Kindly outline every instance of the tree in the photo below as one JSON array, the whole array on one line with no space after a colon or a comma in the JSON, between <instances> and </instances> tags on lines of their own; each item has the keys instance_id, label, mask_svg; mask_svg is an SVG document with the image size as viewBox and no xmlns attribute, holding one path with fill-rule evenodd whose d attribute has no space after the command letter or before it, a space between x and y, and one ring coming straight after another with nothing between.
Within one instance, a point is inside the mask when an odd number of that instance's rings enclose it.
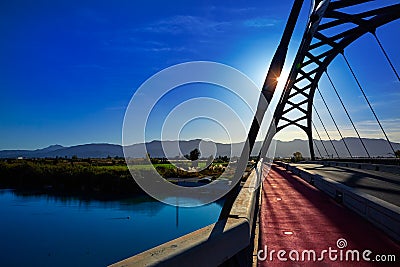
<instances>
[{"instance_id":1,"label":"tree","mask_svg":"<svg viewBox=\"0 0 400 267\"><path fill-rule=\"evenodd\" d=\"M189 159L192 161L198 160L200 156L200 151L197 148L193 149L191 152L190 150Z\"/></svg>"},{"instance_id":2,"label":"tree","mask_svg":"<svg viewBox=\"0 0 400 267\"><path fill-rule=\"evenodd\" d=\"M400 158L400 150L396 150L395 152L395 156L398 158Z\"/></svg>"},{"instance_id":3,"label":"tree","mask_svg":"<svg viewBox=\"0 0 400 267\"><path fill-rule=\"evenodd\" d=\"M217 163L224 163L229 162L229 158L226 156L218 156L218 158L216 160Z\"/></svg>"},{"instance_id":4,"label":"tree","mask_svg":"<svg viewBox=\"0 0 400 267\"><path fill-rule=\"evenodd\" d=\"M294 155L293 160L294 162L298 162L304 160L303 156L302 156L301 152L300 152L296 151L298 152L293 153L293 157Z\"/></svg>"},{"instance_id":5,"label":"tree","mask_svg":"<svg viewBox=\"0 0 400 267\"><path fill-rule=\"evenodd\" d=\"M192 167L198 167L198 163L197 161L199 158L201 153L200 152L197 148L196 148L191 151L190 150L189 156L189 160L193 161L192 162Z\"/></svg>"}]
</instances>

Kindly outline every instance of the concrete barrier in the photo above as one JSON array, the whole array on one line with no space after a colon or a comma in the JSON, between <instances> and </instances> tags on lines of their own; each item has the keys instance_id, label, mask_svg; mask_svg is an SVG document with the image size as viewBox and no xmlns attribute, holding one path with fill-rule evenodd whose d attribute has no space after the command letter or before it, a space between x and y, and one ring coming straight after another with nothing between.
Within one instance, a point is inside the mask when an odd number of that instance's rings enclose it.
<instances>
[{"instance_id":1,"label":"concrete barrier","mask_svg":"<svg viewBox=\"0 0 400 267\"><path fill-rule=\"evenodd\" d=\"M400 166L390 165L379 165L379 171L392 173L399 174L400 174Z\"/></svg>"},{"instance_id":2,"label":"concrete barrier","mask_svg":"<svg viewBox=\"0 0 400 267\"><path fill-rule=\"evenodd\" d=\"M357 169L361 169L361 164L359 163L352 163L350 162L348 166L348 167Z\"/></svg>"},{"instance_id":3,"label":"concrete barrier","mask_svg":"<svg viewBox=\"0 0 400 267\"><path fill-rule=\"evenodd\" d=\"M400 174L400 166L394 165L374 164L367 163L349 162L343 162L337 161L339 162L333 161L307 161L307 163L316 164L321 164L325 166L329 166L334 167L338 166L341 167L347 167L351 168L360 169L370 170L384 172L396 174Z\"/></svg>"},{"instance_id":4,"label":"concrete barrier","mask_svg":"<svg viewBox=\"0 0 400 267\"><path fill-rule=\"evenodd\" d=\"M290 163L287 170L292 170L293 173L300 173L299 178L300 177L308 182L312 181L315 187L324 192L342 204L360 215L382 230L396 241L400 243L400 207L397 206L383 200L367 194L326 177L321 176L304 169L299 166L290 166Z\"/></svg>"},{"instance_id":5,"label":"concrete barrier","mask_svg":"<svg viewBox=\"0 0 400 267\"><path fill-rule=\"evenodd\" d=\"M111 265L112 267L145 266L217 266L222 264L229 265L228 260L242 253L249 259L244 259L242 255L240 259L235 259L236 262L241 261L246 263L239 265L250 265L252 264L244 261L253 261L252 255L253 251L251 247L252 236L257 215L259 188L256 183L257 175L260 171L260 163L258 168L253 170L241 189L233 205L228 219L220 221L163 244ZM251 249L247 252L247 248Z\"/></svg>"}]
</instances>

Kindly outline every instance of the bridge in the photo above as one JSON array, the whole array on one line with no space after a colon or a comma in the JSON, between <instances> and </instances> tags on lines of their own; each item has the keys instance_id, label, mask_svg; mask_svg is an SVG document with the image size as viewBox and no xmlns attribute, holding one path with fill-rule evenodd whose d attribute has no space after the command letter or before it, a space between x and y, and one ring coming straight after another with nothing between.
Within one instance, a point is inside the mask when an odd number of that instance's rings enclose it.
<instances>
[{"instance_id":1,"label":"bridge","mask_svg":"<svg viewBox=\"0 0 400 267\"><path fill-rule=\"evenodd\" d=\"M379 36L379 28L400 18L400 4L387 4L383 1L355 0L312 0L312 6L302 40L294 60L259 153L258 162L246 181L242 178L266 112L276 90L278 79L282 74L289 45L303 5L303 0L295 0L279 45L271 62L260 96L260 100L242 153L238 161L234 179L241 182L236 183L225 197L225 202L218 221L208 226L117 263L111 266L259 266L279 264L289 265L315 263L353 265L357 255L361 259L357 264L367 265L374 261L400 261L400 163L396 156L399 152L381 121L359 73L360 66L352 62L348 47L357 47L357 41L366 36L371 36L386 63L387 71L396 82L400 82L400 78L392 58ZM387 159L375 159L373 151L367 145L348 104L351 100L345 100L347 86L343 90L341 77L335 76L338 58L342 62L341 73L346 71L353 81L351 91L356 89L385 141ZM310 160L295 164L279 161L273 163L266 156L274 135L290 127L299 127L308 138ZM335 116L340 109L349 123L349 128L358 141L358 150L353 152L345 133ZM336 97L336 105L328 101L328 94ZM337 254L335 260L327 256L333 249ZM339 141L333 140L333 136L341 137ZM352 260L347 259L349 249Z\"/></svg>"}]
</instances>

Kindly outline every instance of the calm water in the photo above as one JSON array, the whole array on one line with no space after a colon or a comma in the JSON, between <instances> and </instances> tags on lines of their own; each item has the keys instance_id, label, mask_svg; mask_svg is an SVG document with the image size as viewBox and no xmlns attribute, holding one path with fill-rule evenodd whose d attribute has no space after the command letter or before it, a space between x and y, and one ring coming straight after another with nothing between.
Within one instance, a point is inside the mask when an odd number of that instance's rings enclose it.
<instances>
[{"instance_id":1,"label":"calm water","mask_svg":"<svg viewBox=\"0 0 400 267\"><path fill-rule=\"evenodd\" d=\"M177 217L176 208L153 200L148 197L143 196L117 201L86 201L75 198L63 198L45 195L35 196L20 195L11 190L0 190L0 266L105 266L200 228L216 221L222 206L216 203L196 208L179 208Z\"/></svg>"}]
</instances>

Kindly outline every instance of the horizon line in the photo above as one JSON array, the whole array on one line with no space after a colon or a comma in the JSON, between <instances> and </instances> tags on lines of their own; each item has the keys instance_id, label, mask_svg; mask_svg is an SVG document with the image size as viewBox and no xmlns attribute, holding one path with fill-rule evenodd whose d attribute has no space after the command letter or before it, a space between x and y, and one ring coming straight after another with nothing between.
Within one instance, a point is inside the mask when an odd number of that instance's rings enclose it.
<instances>
[{"instance_id":1,"label":"horizon line","mask_svg":"<svg viewBox=\"0 0 400 267\"><path fill-rule=\"evenodd\" d=\"M47 146L28 149L24 148L4 148L0 149L0 151L26 150L29 151L44 149L55 146L60 146L64 148L68 148L72 147L88 145L114 145L123 147L122 143L93 142L95 143L86 143L69 145L53 144L47 145ZM350 137L346 137L338 139L331 139L333 140L325 139L320 140L318 139L312 139L318 141L328 142L332 141L341 141L344 139L360 139L357 137L348 136ZM291 140L287 140L273 139L273 140L282 142L286 143L296 141L308 141L308 139L295 138ZM203 140L200 138L194 138L196 139L184 140L163 140L163 142L178 142L176 141L186 142L198 140ZM226 145L243 143L244 141L240 142L227 143L219 142L214 142L215 143ZM386 141L386 139L382 138L366 138L362 137L361 139L381 140ZM145 143L157 142L161 142L161 140L154 139L146 142ZM142 144L144 143L135 143L125 146L130 146ZM400 142L389 141L392 143L400 144ZM263 142L263 140L256 140L256 142ZM209 140L204 141L207 142L213 142L213 141Z\"/></svg>"}]
</instances>

